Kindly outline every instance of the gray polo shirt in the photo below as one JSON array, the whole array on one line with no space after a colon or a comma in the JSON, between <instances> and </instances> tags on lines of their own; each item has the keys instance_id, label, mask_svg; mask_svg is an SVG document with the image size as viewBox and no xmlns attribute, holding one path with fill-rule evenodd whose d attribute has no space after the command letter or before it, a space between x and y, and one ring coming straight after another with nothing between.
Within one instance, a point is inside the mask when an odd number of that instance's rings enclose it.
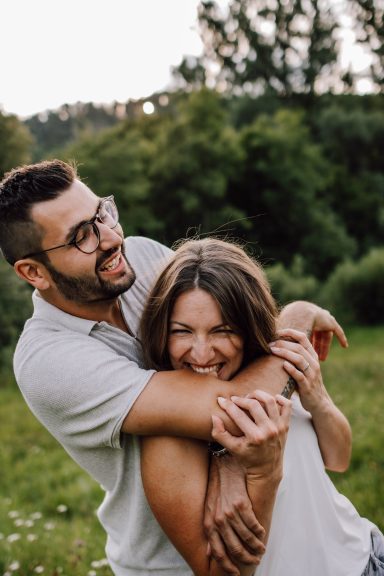
<instances>
[{"instance_id":1,"label":"gray polo shirt","mask_svg":"<svg viewBox=\"0 0 384 576\"><path fill-rule=\"evenodd\" d=\"M14 368L17 382L30 409L77 463L91 475L105 489L105 497L98 511L100 521L107 533L106 553L111 566L117 576L146 575L161 574L165 576L192 575L191 571L161 530L148 505L142 487L140 468L140 449L138 437L121 433L121 426L129 410L152 376L153 371L143 369L140 343L133 337L105 322L95 322L72 316L51 305L35 293L33 297L34 313L26 324L15 351ZM127 257L137 276L135 283L121 298L124 314L132 331L136 334L147 293L159 271L170 256L171 251L158 243L142 237L131 237L126 240Z\"/></svg>"}]
</instances>

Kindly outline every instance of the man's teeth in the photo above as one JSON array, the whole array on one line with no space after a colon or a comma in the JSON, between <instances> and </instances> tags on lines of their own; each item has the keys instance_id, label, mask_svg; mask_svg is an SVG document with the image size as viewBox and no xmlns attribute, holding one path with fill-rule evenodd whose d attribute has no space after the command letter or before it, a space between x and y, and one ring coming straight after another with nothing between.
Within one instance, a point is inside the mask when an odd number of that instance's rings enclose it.
<instances>
[{"instance_id":1,"label":"man's teeth","mask_svg":"<svg viewBox=\"0 0 384 576\"><path fill-rule=\"evenodd\" d=\"M204 366L206 367L190 364L189 363L189 367L194 371L198 373L204 374L208 374L213 372L217 372L221 369L221 364L217 364L210 366Z\"/></svg>"},{"instance_id":2,"label":"man's teeth","mask_svg":"<svg viewBox=\"0 0 384 576\"><path fill-rule=\"evenodd\" d=\"M120 254L119 254L111 261L106 265L101 268L101 270L111 271L112 270L116 268L120 261Z\"/></svg>"}]
</instances>

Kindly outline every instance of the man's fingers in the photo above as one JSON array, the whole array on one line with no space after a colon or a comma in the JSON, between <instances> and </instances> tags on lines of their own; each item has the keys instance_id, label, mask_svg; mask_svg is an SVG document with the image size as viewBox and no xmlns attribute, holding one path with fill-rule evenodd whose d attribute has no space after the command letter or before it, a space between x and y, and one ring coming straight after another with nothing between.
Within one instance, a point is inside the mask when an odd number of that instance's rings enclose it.
<instances>
[{"instance_id":1,"label":"man's fingers","mask_svg":"<svg viewBox=\"0 0 384 576\"><path fill-rule=\"evenodd\" d=\"M221 540L218 547L212 554L218 562L220 557L220 562L227 561L223 556L220 544L224 544L226 555L233 561L245 564L252 564L259 563L262 555L265 550L264 544L256 539L251 539L255 548L255 553L246 546L244 541L240 538L238 533L234 530L234 526L228 522L226 517L223 514L222 517L216 517L215 521L219 531ZM214 555L218 553L218 558Z\"/></svg>"},{"instance_id":2,"label":"man's fingers","mask_svg":"<svg viewBox=\"0 0 384 576\"><path fill-rule=\"evenodd\" d=\"M210 554L216 561L226 573L232 576L240 576L240 572L239 570L230 558L225 549L225 547L219 535L216 531L212 531L209 536Z\"/></svg>"}]
</instances>

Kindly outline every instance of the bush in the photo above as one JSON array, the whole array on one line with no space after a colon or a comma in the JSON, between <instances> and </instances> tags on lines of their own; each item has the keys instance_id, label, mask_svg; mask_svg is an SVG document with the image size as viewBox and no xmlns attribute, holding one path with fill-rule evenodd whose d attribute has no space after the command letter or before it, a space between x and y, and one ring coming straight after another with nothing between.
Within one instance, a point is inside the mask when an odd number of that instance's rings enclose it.
<instances>
[{"instance_id":1,"label":"bush","mask_svg":"<svg viewBox=\"0 0 384 576\"><path fill-rule=\"evenodd\" d=\"M294 300L309 300L315 302L319 301L319 284L315 276L304 275L304 260L301 256L296 255L290 268L286 268L280 263L274 265L266 268L266 273L271 286L273 295L279 304L283 305Z\"/></svg>"},{"instance_id":2,"label":"bush","mask_svg":"<svg viewBox=\"0 0 384 576\"><path fill-rule=\"evenodd\" d=\"M377 248L372 250L360 260L356 262L348 261L339 265L328 279L322 294L324 302L340 320L346 323L354 323L362 325L378 325L384 323L384 248Z\"/></svg>"}]
</instances>

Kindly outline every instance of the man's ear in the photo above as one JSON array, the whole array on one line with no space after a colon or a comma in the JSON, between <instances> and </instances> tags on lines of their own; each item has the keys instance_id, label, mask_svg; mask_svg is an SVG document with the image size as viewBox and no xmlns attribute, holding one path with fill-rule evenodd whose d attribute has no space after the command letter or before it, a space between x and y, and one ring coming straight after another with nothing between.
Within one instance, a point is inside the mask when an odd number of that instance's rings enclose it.
<instances>
[{"instance_id":1,"label":"man's ear","mask_svg":"<svg viewBox=\"0 0 384 576\"><path fill-rule=\"evenodd\" d=\"M40 291L44 291L50 287L50 277L44 265L34 260L30 259L21 259L14 264L14 268L17 275L23 280L27 282L32 286Z\"/></svg>"}]
</instances>

